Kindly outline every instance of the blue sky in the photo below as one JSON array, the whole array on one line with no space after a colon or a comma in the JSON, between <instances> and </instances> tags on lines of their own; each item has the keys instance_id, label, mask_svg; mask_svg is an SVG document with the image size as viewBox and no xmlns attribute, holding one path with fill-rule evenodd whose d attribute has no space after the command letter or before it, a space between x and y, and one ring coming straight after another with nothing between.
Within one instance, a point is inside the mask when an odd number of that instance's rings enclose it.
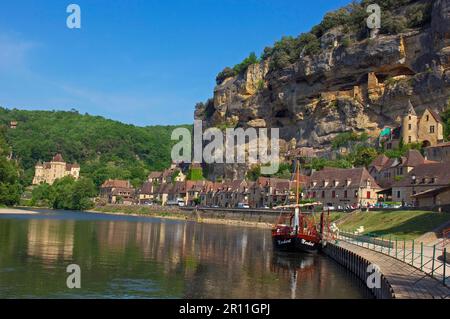
<instances>
[{"instance_id":1,"label":"blue sky","mask_svg":"<svg viewBox=\"0 0 450 319\"><path fill-rule=\"evenodd\" d=\"M103 116L135 125L177 124L192 123L195 103L212 97L216 74L226 66L234 66L253 51L259 55L266 46L270 46L284 35L295 35L307 31L321 20L326 12L348 4L349 0L187 0L15 0L0 2L0 106L11 108L47 110L67 110L74 108L84 113ZM80 5L82 12L82 27L79 31L66 28L66 7L72 3Z\"/></svg>"}]
</instances>

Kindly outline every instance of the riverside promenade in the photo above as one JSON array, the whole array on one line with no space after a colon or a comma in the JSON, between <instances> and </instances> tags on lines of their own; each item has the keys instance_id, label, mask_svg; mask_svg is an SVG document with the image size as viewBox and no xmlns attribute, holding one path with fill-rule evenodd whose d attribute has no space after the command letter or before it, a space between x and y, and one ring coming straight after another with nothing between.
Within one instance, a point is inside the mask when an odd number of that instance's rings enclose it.
<instances>
[{"instance_id":1,"label":"riverside promenade","mask_svg":"<svg viewBox=\"0 0 450 319\"><path fill-rule=\"evenodd\" d=\"M382 253L353 244L339 239L336 245L349 251L363 258L373 264L379 266L381 272L389 283L393 291L393 297L396 299L450 299L450 288L443 285L442 283L416 268L395 258Z\"/></svg>"}]
</instances>

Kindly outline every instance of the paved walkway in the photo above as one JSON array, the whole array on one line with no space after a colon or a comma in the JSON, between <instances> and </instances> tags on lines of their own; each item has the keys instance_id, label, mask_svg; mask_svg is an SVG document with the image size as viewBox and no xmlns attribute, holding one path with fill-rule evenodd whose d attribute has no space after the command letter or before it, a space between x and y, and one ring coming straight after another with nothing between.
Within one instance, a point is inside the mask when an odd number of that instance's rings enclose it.
<instances>
[{"instance_id":1,"label":"paved walkway","mask_svg":"<svg viewBox=\"0 0 450 319\"><path fill-rule=\"evenodd\" d=\"M385 254L394 257L402 262L413 266L424 271L424 272L433 276L442 283L445 275L447 286L450 286L450 265L444 264L442 260L437 258L443 255L442 239L440 239L436 246L435 254L433 263L433 246L423 246L423 257L421 254L421 249L420 244L416 242L416 246L413 251L411 242L406 242L405 248L403 242L399 242L390 249L386 247L365 242L358 241L347 237L344 235L339 237L340 239L353 244L367 248L371 250ZM447 249L449 252L450 245ZM444 272L444 266L446 271Z\"/></svg>"},{"instance_id":2,"label":"paved walkway","mask_svg":"<svg viewBox=\"0 0 450 319\"><path fill-rule=\"evenodd\" d=\"M450 289L437 280L428 276L423 272L399 260L379 252L359 246L339 239L338 245L359 255L370 262L379 266L381 271L390 283L395 293L395 298L400 299L450 299Z\"/></svg>"}]
</instances>

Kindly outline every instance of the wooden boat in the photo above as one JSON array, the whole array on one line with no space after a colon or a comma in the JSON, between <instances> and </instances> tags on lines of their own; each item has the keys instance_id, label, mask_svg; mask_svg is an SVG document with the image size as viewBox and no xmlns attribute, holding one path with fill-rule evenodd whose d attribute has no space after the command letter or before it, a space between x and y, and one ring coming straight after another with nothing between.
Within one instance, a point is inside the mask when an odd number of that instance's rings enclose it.
<instances>
[{"instance_id":1,"label":"wooden boat","mask_svg":"<svg viewBox=\"0 0 450 319\"><path fill-rule=\"evenodd\" d=\"M298 158L295 163L296 189L296 204L277 207L284 209L289 209L290 211L281 213L277 221L272 230L272 237L274 248L279 251L296 252L314 252L318 251L321 245L325 219L323 209L319 223L315 220L314 207L323 206L321 203L314 203L300 204L300 167ZM307 213L301 211L306 207L312 207L312 211Z\"/></svg>"}]
</instances>

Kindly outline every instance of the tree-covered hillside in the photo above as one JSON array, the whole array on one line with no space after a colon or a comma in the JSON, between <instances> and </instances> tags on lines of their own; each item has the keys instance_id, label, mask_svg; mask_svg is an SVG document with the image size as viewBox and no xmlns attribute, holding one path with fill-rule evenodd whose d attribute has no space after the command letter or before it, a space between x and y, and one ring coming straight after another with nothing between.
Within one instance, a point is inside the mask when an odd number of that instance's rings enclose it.
<instances>
[{"instance_id":1,"label":"tree-covered hillside","mask_svg":"<svg viewBox=\"0 0 450 319\"><path fill-rule=\"evenodd\" d=\"M81 175L90 178L98 185L109 178L129 179L136 186L145 179L150 170L157 170L167 167L170 163L170 156L171 148L174 143L170 139L173 126L160 126L138 127L103 118L103 117L80 114L76 111L67 112L57 111L29 111L0 108L0 126L6 127L6 140L13 150L14 157L18 160L24 171L23 181L25 185L30 184L34 173L34 167L37 161L49 161L55 153L61 153L67 162L75 162L81 165ZM17 129L9 128L10 121L17 121Z\"/></svg>"},{"instance_id":2,"label":"tree-covered hillside","mask_svg":"<svg viewBox=\"0 0 450 319\"><path fill-rule=\"evenodd\" d=\"M22 188L19 182L19 171L17 163L13 161L8 158L10 154L10 149L6 142L4 137L5 133L4 128L0 127L0 206L7 205L11 206L17 204L19 201Z\"/></svg>"}]
</instances>

